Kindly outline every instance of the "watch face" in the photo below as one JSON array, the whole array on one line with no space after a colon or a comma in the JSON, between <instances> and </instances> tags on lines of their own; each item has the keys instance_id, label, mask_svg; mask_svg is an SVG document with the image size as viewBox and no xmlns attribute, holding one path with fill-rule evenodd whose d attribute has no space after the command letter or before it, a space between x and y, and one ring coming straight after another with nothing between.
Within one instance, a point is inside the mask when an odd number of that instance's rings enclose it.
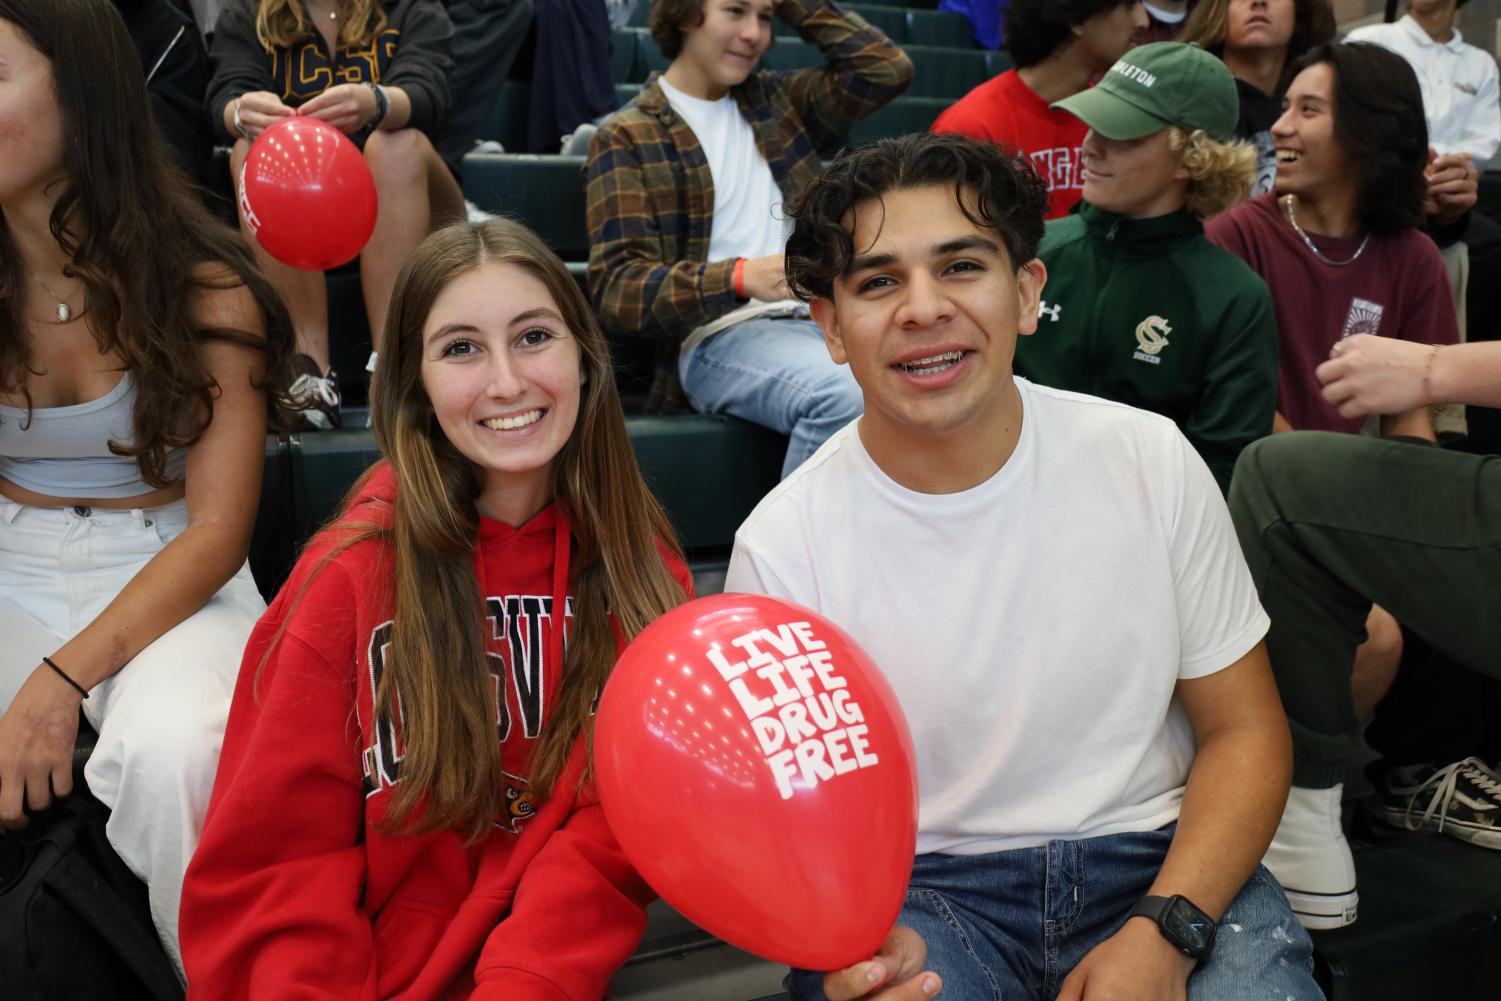
<instances>
[{"instance_id":1,"label":"watch face","mask_svg":"<svg viewBox=\"0 0 1501 1001\"><path fill-rule=\"evenodd\" d=\"M1161 917L1164 929L1177 939L1182 948L1191 955L1198 957L1206 953L1213 941L1215 932L1215 923L1195 907L1182 898L1174 898Z\"/></svg>"}]
</instances>

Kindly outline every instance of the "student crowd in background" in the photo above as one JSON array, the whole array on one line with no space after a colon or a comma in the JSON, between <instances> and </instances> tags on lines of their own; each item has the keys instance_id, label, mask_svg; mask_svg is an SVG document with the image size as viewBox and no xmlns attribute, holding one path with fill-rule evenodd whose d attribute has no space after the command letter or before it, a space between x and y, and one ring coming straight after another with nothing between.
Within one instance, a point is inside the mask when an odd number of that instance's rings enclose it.
<instances>
[{"instance_id":1,"label":"student crowd in background","mask_svg":"<svg viewBox=\"0 0 1501 1001\"><path fill-rule=\"evenodd\" d=\"M927 767L913 884L972 903L974 929L957 934L940 907L909 906L880 957L847 971L792 971L793 997L906 1000L1012 983L1066 997L1132 977L1201 999L1235 997L1234 963L1281 967L1288 995L1313 990L1308 929L1342 928L1360 915L1354 863L1341 823L1346 761L1373 713L1372 815L1501 850L1501 780L1494 723L1435 724L1501 669L1493 606L1501 596L1500 356L1501 229L1478 210L1479 176L1501 147L1496 62L1454 27L1464 0L1412 0L1400 19L1338 37L1329 0L1029 0L948 4L1013 65L950 103L924 132L846 151L845 137L907 92L921 66L878 26L835 0L652 0L645 23L664 67L621 107L610 74L610 38L637 4L595 0L0 0L0 633L0 839L69 794L79 712L99 737L82 777L111 812L107 838L145 888L166 959L196 997L596 998L637 945L649 896L606 825L588 775L592 704L622 645L694 588L671 525L634 465L610 345L649 344L646 413L725 413L786 435L783 477L738 536L729 584L813 604L917 675L897 678ZM266 433L342 426L325 275L278 263L228 203L215 200L266 128L296 113L322 119L359 147L380 195L379 219L357 266L372 343L371 420L381 455L267 609L246 562ZM582 279L521 223L466 220L462 171L501 87L529 73L528 148L580 156L590 255ZM1050 844L1111 858L1064 967L1033 954L997 894L955 890L986 859L1058 890ZM911 652L893 632L891 580L927 572L932 616L957 635L992 630L988 651ZM1096 693L1111 675L1098 746L1080 747L1039 679ZM535 689L495 688L489 637L530 630ZM1182 920L1233 918L1282 945L1178 940ZM761 65L779 30L817 49L816 66L775 72ZM1001 593L1037 612L998 630L973 599ZM1000 727L1039 742L1029 757L995 739ZM1153 610L1150 623L1112 608L1128 592ZM1057 790L1017 778L1043 759ZM998 946L978 962L961 940L971 932ZM986 806L1011 798L1033 826ZM984 692L1018 692L1002 713Z\"/></svg>"}]
</instances>

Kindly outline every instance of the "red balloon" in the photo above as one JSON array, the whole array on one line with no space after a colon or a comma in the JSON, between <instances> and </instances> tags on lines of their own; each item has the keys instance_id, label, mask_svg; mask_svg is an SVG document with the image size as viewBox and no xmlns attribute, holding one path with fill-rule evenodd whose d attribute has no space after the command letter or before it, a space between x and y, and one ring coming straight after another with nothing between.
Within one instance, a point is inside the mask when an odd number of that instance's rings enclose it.
<instances>
[{"instance_id":1,"label":"red balloon","mask_svg":"<svg viewBox=\"0 0 1501 1001\"><path fill-rule=\"evenodd\" d=\"M283 119L265 129L251 145L238 182L239 202L249 231L270 255L287 265L306 270L322 271L342 265L357 256L368 241L376 222L377 198L373 178L360 150L341 132L321 120L300 116Z\"/></svg>"},{"instance_id":2,"label":"red balloon","mask_svg":"<svg viewBox=\"0 0 1501 1001\"><path fill-rule=\"evenodd\" d=\"M697 599L667 613L642 632L624 651L602 694L596 721L595 768L599 796L616 837L635 867L668 904L712 934L766 959L806 969L836 970L870 958L896 921L906 892L916 845L917 789L912 740L893 691L870 659L846 633L813 611L773 598L739 593Z\"/></svg>"}]
</instances>

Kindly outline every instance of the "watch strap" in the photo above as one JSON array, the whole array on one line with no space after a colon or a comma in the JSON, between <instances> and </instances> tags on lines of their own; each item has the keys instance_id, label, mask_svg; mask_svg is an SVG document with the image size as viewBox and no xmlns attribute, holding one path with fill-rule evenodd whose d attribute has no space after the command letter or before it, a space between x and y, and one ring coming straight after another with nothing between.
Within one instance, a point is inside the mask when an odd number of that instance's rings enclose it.
<instances>
[{"instance_id":1,"label":"watch strap","mask_svg":"<svg viewBox=\"0 0 1501 1001\"><path fill-rule=\"evenodd\" d=\"M1142 916L1150 918L1155 922L1160 922L1162 916L1173 898L1158 896L1144 896L1136 903L1127 918Z\"/></svg>"}]
</instances>

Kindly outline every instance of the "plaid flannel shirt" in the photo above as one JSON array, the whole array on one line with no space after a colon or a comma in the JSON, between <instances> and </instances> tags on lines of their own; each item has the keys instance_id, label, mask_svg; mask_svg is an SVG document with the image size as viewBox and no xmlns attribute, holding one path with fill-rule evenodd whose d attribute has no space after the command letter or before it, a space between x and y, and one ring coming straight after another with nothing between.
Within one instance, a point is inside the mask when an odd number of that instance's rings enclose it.
<instances>
[{"instance_id":1,"label":"plaid flannel shirt","mask_svg":"<svg viewBox=\"0 0 1501 1001\"><path fill-rule=\"evenodd\" d=\"M589 288L604 328L618 335L659 340L653 410L680 395L676 363L679 345L690 331L742 305L733 288L734 259L707 262L714 207L714 186L707 160L693 130L673 112L654 75L630 105L605 122L593 138L587 167L587 217L590 234ZM781 0L776 12L825 53L826 63L822 67L786 72L758 71L731 91L784 198L790 200L821 172L819 150L831 147L849 128L899 95L912 80L912 61L879 30L828 0Z\"/></svg>"}]
</instances>

